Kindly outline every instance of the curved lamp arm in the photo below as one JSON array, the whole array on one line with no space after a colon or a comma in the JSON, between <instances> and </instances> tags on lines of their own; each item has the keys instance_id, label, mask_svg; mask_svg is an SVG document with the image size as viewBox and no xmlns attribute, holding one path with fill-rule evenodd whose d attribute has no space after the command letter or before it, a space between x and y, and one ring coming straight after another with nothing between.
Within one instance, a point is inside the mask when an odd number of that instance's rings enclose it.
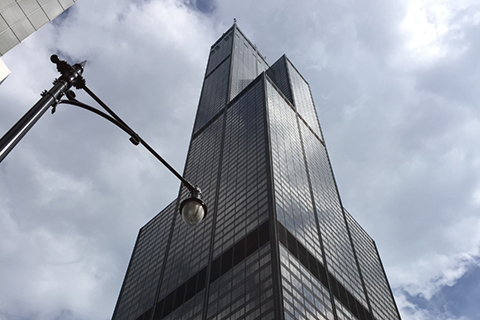
<instances>
[{"instance_id":1,"label":"curved lamp arm","mask_svg":"<svg viewBox=\"0 0 480 320\"><path fill-rule=\"evenodd\" d=\"M114 124L125 132L131 136L130 141L135 145L141 144L143 146L173 173L176 177L180 179L185 186L191 192L195 192L198 188L194 186L182 176L165 160L144 140L134 131L117 115L109 108L102 102L102 104L99 103L109 114L88 105L77 100L73 96L73 92L69 92L67 95L71 99L67 100L60 100L57 104L68 104L76 106L84 109L94 113L100 116ZM56 112L56 107L52 108L52 113ZM99 98L95 96L97 100L101 102Z\"/></svg>"},{"instance_id":2,"label":"curved lamp arm","mask_svg":"<svg viewBox=\"0 0 480 320\"><path fill-rule=\"evenodd\" d=\"M56 64L58 70L62 75L54 81L54 85L48 92L44 91L40 100L0 139L0 163L46 111L51 106L54 114L57 104L70 104L84 109L94 113L109 121L130 135L130 141L135 145L141 144L143 146L174 174L191 193L191 197L183 201L180 206L180 213L187 224L194 225L201 221L206 214L207 208L205 204L201 199L201 191L198 186L194 186L182 176L167 162L146 142L134 131L115 113L85 85L85 80L82 75L86 61L72 66L65 61L60 60L57 55L51 55L51 61ZM107 113L76 100L74 92L70 90L72 86L78 89L82 89L96 101ZM65 94L69 100L60 100Z\"/></svg>"}]
</instances>

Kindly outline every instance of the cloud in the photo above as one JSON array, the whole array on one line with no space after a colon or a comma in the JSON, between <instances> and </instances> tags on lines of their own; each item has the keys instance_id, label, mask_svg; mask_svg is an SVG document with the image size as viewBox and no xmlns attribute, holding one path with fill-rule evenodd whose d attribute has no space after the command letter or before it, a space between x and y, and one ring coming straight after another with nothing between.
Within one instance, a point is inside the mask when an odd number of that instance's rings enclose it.
<instances>
[{"instance_id":1,"label":"cloud","mask_svg":"<svg viewBox=\"0 0 480 320\"><path fill-rule=\"evenodd\" d=\"M404 319L474 319L470 316L426 306L420 299L432 301L461 281L478 262L480 244L478 211L480 203L478 138L480 134L477 91L480 8L474 1L419 2L349 1L267 1L191 2L171 1L81 1L73 6L66 17L44 27L2 58L13 72L0 88L2 107L0 129L4 132L30 107L58 74L48 58L53 52L73 63L87 59L85 74L88 86L179 171L182 171L210 45L233 23L233 18L271 63L285 53L310 83L344 206L376 240ZM45 114L0 166L0 220L1 250L0 283L5 283L10 295L0 298L0 318L71 319L110 318L139 228L178 195L178 181L146 151L132 145L122 131L90 113L61 104L54 115ZM79 100L94 103L80 92Z\"/></svg>"},{"instance_id":2,"label":"cloud","mask_svg":"<svg viewBox=\"0 0 480 320\"><path fill-rule=\"evenodd\" d=\"M46 114L1 165L2 241L8 248L2 250L2 265L1 280L9 294L0 301L0 318L71 319L107 318L111 316L138 229L177 195L179 182L146 151L132 145L122 131L98 117L65 105L60 105L54 116ZM9 106L2 115L1 128L5 131L33 103L56 76L54 65L49 62L49 55L55 53L74 62L88 60L84 74L88 86L176 168L181 172L186 152L209 46L214 39L199 14L173 1L136 4L128 1L103 3L80 1L71 10L67 19L56 25L47 25L7 55L4 60L14 72L2 88L2 105ZM80 93L79 98L92 104L91 99Z\"/></svg>"}]
</instances>

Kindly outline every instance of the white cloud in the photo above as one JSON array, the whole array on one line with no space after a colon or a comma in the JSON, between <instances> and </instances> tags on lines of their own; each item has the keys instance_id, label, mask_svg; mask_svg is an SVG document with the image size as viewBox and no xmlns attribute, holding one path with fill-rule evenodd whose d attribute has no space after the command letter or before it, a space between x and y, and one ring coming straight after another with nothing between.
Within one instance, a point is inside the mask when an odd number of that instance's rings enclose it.
<instances>
[{"instance_id":1,"label":"white cloud","mask_svg":"<svg viewBox=\"0 0 480 320\"><path fill-rule=\"evenodd\" d=\"M2 105L1 130L6 131L35 101L57 75L48 58L54 52L75 62L88 59L85 74L87 85L120 115L147 141L181 172L183 165L210 45L237 19L240 27L271 63L285 52L310 83L344 204L376 241L405 319L462 319L424 309L407 301L402 292L430 298L443 287L453 285L477 259L480 244L478 208L479 204L479 95L477 89L480 10L475 1L368 2L340 1L282 1L241 1L217 2L215 12L204 15L177 1L104 1L80 0L59 27L49 24L3 58L13 73L0 88ZM7 284L10 295L0 298L0 320L28 316L38 319L50 319L60 314L65 318L110 318L138 229L176 196L179 182L140 147L134 147L123 132L99 118L84 111L61 105L54 116L45 115L0 166L0 238L2 259L0 281ZM80 100L91 101L81 94Z\"/></svg>"},{"instance_id":2,"label":"white cloud","mask_svg":"<svg viewBox=\"0 0 480 320\"><path fill-rule=\"evenodd\" d=\"M414 320L471 320L468 318L463 316L457 317L448 312L436 311L426 310L419 307L415 304L407 300L405 296L399 295L396 300L397 304L403 313L402 315L403 319Z\"/></svg>"}]
</instances>

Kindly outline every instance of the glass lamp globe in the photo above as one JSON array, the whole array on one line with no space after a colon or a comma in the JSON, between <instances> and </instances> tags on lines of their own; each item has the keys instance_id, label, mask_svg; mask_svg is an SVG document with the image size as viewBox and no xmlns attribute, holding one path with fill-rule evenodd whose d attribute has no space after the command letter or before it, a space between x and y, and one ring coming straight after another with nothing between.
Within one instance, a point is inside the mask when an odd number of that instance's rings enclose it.
<instances>
[{"instance_id":1,"label":"glass lamp globe","mask_svg":"<svg viewBox=\"0 0 480 320\"><path fill-rule=\"evenodd\" d=\"M180 208L180 212L183 219L188 225L193 226L197 224L202 221L206 214L207 208L204 202L200 199L194 196L191 197L181 202Z\"/></svg>"}]
</instances>

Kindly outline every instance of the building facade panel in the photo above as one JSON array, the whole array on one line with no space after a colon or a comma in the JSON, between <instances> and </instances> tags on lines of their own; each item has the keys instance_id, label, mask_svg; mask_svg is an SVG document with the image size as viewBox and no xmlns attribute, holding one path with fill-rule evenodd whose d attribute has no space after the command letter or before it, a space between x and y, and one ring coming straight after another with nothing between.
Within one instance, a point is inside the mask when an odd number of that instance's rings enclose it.
<instances>
[{"instance_id":1,"label":"building facade panel","mask_svg":"<svg viewBox=\"0 0 480 320\"><path fill-rule=\"evenodd\" d=\"M338 319L339 320L357 320L358 318L346 307L337 299L335 299L335 304L336 312Z\"/></svg>"},{"instance_id":2,"label":"building facade panel","mask_svg":"<svg viewBox=\"0 0 480 320\"><path fill-rule=\"evenodd\" d=\"M400 319L387 279L385 275L379 255L374 241L350 214L346 211L347 220L352 237L354 245L358 258L360 267L371 306L372 312L377 320L387 320Z\"/></svg>"},{"instance_id":3,"label":"building facade panel","mask_svg":"<svg viewBox=\"0 0 480 320\"><path fill-rule=\"evenodd\" d=\"M221 63L215 70L206 76L203 86L198 109L194 126L194 134L198 132L201 129L224 109L226 105L228 88L228 80L230 72L230 57L229 57Z\"/></svg>"},{"instance_id":4,"label":"building facade panel","mask_svg":"<svg viewBox=\"0 0 480 320\"><path fill-rule=\"evenodd\" d=\"M192 140L189 152L184 175L188 181L192 181L201 186L204 200L209 206L207 219L194 228L185 224L179 214L175 214L175 224L166 262L164 274L160 291L159 300L163 298L208 264L213 218L215 214L215 204L218 174L220 166L220 159L221 141L223 133L223 114L201 132L203 133ZM188 193L184 189L179 200L187 199Z\"/></svg>"},{"instance_id":5,"label":"building facade panel","mask_svg":"<svg viewBox=\"0 0 480 320\"><path fill-rule=\"evenodd\" d=\"M210 284L207 315L206 319L226 320L233 319L269 319L274 320L273 285L272 268L272 260L269 243L267 243L232 268Z\"/></svg>"},{"instance_id":6,"label":"building facade panel","mask_svg":"<svg viewBox=\"0 0 480 320\"><path fill-rule=\"evenodd\" d=\"M346 224L329 161L326 149L322 143L310 130L303 122L300 122L305 151L313 192L314 199L324 246L325 254L328 268L341 284L346 288L367 308L367 303L360 277Z\"/></svg>"},{"instance_id":7,"label":"building facade panel","mask_svg":"<svg viewBox=\"0 0 480 320\"><path fill-rule=\"evenodd\" d=\"M291 104L294 103L288 74L287 65L287 60L285 55L284 55L279 59L267 70L267 74L269 77Z\"/></svg>"},{"instance_id":8,"label":"building facade panel","mask_svg":"<svg viewBox=\"0 0 480 320\"><path fill-rule=\"evenodd\" d=\"M305 80L291 63L287 58L288 73L290 80L291 85L291 89L294 101L294 104L298 113L315 134L323 140L321 133L320 127L309 86Z\"/></svg>"},{"instance_id":9,"label":"building facade panel","mask_svg":"<svg viewBox=\"0 0 480 320\"><path fill-rule=\"evenodd\" d=\"M154 305L157 288L160 278L161 268L166 252L170 231L175 214L177 210L177 201L175 200L143 227L141 229L138 236L132 256L118 300L113 319L118 320L136 319L139 316L144 313Z\"/></svg>"},{"instance_id":10,"label":"building facade panel","mask_svg":"<svg viewBox=\"0 0 480 320\"><path fill-rule=\"evenodd\" d=\"M77 0L64 0L60 1L56 0L41 1L33 0L10 0L1 2L0 9L0 57L46 23L54 19L73 4Z\"/></svg>"},{"instance_id":11,"label":"building facade panel","mask_svg":"<svg viewBox=\"0 0 480 320\"><path fill-rule=\"evenodd\" d=\"M49 21L51 21L74 4L76 0L46 0L42 1L32 0L0 0L0 57L4 55L10 50ZM0 58L0 84L10 75L10 71Z\"/></svg>"},{"instance_id":12,"label":"building facade panel","mask_svg":"<svg viewBox=\"0 0 480 320\"><path fill-rule=\"evenodd\" d=\"M230 29L211 47L209 59L206 72L206 77L208 77L211 72L223 61L230 56L232 51L233 35L233 29Z\"/></svg>"},{"instance_id":13,"label":"building facade panel","mask_svg":"<svg viewBox=\"0 0 480 320\"><path fill-rule=\"evenodd\" d=\"M191 298L184 302L177 308L173 310L169 313L165 312L166 315L162 315L163 312L160 311L160 308L156 310L156 312L152 319L159 320L183 320L202 319L203 312L204 308L205 294L205 290L203 290ZM143 316L143 319L135 319L138 320L149 320L152 318L147 314ZM162 306L165 307L165 305Z\"/></svg>"},{"instance_id":14,"label":"building facade panel","mask_svg":"<svg viewBox=\"0 0 480 320\"><path fill-rule=\"evenodd\" d=\"M256 81L234 101L229 106L226 112L226 124L219 192L214 241L214 258L224 251L234 243L258 226L268 218L268 210L267 195L268 189L267 178L267 161L268 153L266 141L264 85L263 81Z\"/></svg>"},{"instance_id":15,"label":"building facade panel","mask_svg":"<svg viewBox=\"0 0 480 320\"><path fill-rule=\"evenodd\" d=\"M316 278L280 243L280 259L281 265L282 287L283 301L284 305L285 319L293 320L296 319L303 319L334 320L334 315L329 290Z\"/></svg>"},{"instance_id":16,"label":"building facade panel","mask_svg":"<svg viewBox=\"0 0 480 320\"><path fill-rule=\"evenodd\" d=\"M272 155L276 210L277 219L318 259L322 261L322 256L315 216L309 188L307 173L302 150L302 145L295 112L291 106L270 82L267 82L268 108Z\"/></svg>"},{"instance_id":17,"label":"building facade panel","mask_svg":"<svg viewBox=\"0 0 480 320\"><path fill-rule=\"evenodd\" d=\"M233 51L232 49L233 56L232 73L231 75L229 100L233 99L257 77L261 73L267 70L268 66L261 55L256 48L243 34L239 29L235 29L234 36Z\"/></svg>"}]
</instances>

